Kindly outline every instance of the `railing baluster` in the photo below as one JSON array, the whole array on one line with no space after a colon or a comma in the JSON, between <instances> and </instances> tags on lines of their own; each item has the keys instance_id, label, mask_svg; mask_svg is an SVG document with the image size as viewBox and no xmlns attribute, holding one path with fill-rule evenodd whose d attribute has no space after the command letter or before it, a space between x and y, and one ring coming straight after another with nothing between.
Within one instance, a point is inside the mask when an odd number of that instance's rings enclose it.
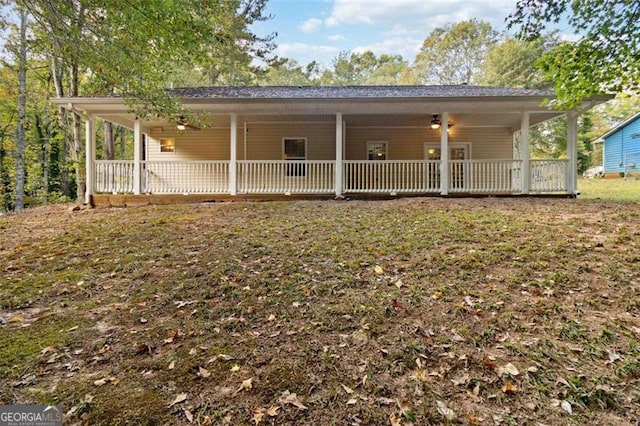
<instances>
[{"instance_id":1,"label":"railing baluster","mask_svg":"<svg viewBox=\"0 0 640 426\"><path fill-rule=\"evenodd\" d=\"M452 160L447 164L450 174L450 191L455 192L484 193L507 193L520 191L523 173L529 173L531 182L530 188L532 192L551 192L566 191L565 177L568 172L568 160L530 160L530 170L522 170L522 160ZM240 193L332 193L334 189L335 161L270 161L240 160L238 164L238 188ZM344 191L348 193L385 192L439 192L439 161L426 160L392 161L347 160L342 163L344 182ZM227 193L229 161L143 161L142 181L144 193ZM95 163L94 188L95 192L118 193L133 193L133 161L127 160L110 161L98 159Z\"/></svg>"}]
</instances>

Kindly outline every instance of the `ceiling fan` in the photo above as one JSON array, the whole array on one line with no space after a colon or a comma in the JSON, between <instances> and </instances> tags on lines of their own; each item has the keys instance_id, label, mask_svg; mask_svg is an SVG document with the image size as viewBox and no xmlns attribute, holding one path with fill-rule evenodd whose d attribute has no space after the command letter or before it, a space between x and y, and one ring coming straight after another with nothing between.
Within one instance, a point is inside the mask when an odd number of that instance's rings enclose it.
<instances>
[{"instance_id":1,"label":"ceiling fan","mask_svg":"<svg viewBox=\"0 0 640 426\"><path fill-rule=\"evenodd\" d=\"M176 121L176 127L179 131L183 131L187 128L189 128L195 130L201 130L200 127L194 125L189 123L188 121L184 116L180 116Z\"/></svg>"}]
</instances>

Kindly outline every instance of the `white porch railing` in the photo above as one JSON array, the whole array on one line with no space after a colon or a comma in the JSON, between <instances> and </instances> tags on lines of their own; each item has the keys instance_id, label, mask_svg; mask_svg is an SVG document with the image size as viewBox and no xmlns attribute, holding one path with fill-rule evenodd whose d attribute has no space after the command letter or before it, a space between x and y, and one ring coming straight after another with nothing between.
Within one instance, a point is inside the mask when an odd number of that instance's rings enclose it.
<instances>
[{"instance_id":1,"label":"white porch railing","mask_svg":"<svg viewBox=\"0 0 640 426\"><path fill-rule=\"evenodd\" d=\"M134 163L132 160L122 161L100 160L95 162L94 171L95 169L94 187L95 192L120 193L129 193L133 192L134 181L133 177Z\"/></svg>"},{"instance_id":2,"label":"white porch railing","mask_svg":"<svg viewBox=\"0 0 640 426\"><path fill-rule=\"evenodd\" d=\"M229 189L229 161L142 161L142 168L144 178L142 192L162 194L174 193L183 194L206 194L227 193Z\"/></svg>"},{"instance_id":3,"label":"white porch railing","mask_svg":"<svg viewBox=\"0 0 640 426\"><path fill-rule=\"evenodd\" d=\"M521 191L521 182L522 162L519 160L453 160L449 162L449 192L472 193L517 193Z\"/></svg>"},{"instance_id":4,"label":"white porch railing","mask_svg":"<svg viewBox=\"0 0 640 426\"><path fill-rule=\"evenodd\" d=\"M335 192L335 161L271 161L243 160L237 162L237 192L243 194L330 194ZM387 161L347 160L343 162L343 193L440 193L440 161L423 160L403 161ZM231 192L229 185L229 161L141 161L141 192L161 194L227 194ZM449 193L478 193L495 194L521 193L523 175L522 160L453 160L448 163L449 179ZM95 161L94 193L134 193L134 162L130 160L122 161ZM530 160L530 192L536 193L566 192L569 162L565 160Z\"/></svg>"},{"instance_id":5,"label":"white porch railing","mask_svg":"<svg viewBox=\"0 0 640 426\"><path fill-rule=\"evenodd\" d=\"M334 184L335 172L335 161L292 161L288 160L272 161L243 160L238 162L238 192L246 194L252 193L261 194L319 194L332 193L336 190Z\"/></svg>"},{"instance_id":6,"label":"white porch railing","mask_svg":"<svg viewBox=\"0 0 640 426\"><path fill-rule=\"evenodd\" d=\"M568 191L566 179L568 171L569 164L568 160L561 160L530 160L530 188L531 192L539 192L543 193L552 192L564 192Z\"/></svg>"},{"instance_id":7,"label":"white porch railing","mask_svg":"<svg viewBox=\"0 0 640 426\"><path fill-rule=\"evenodd\" d=\"M419 160L409 161L384 161L348 160L343 162L344 172L344 193L369 193L373 192L382 193L417 193L440 192L440 187L439 169L440 161Z\"/></svg>"}]
</instances>

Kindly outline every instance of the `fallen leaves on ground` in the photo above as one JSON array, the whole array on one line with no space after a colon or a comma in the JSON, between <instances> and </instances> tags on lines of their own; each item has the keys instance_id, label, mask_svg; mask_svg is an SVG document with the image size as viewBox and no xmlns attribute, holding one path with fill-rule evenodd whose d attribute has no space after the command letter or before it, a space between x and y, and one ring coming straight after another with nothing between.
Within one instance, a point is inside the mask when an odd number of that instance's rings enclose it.
<instances>
[{"instance_id":1,"label":"fallen leaves on ground","mask_svg":"<svg viewBox=\"0 0 640 426\"><path fill-rule=\"evenodd\" d=\"M173 401L169 404L169 408L177 404L179 404L187 400L188 396L186 393L181 393L177 395L176 396Z\"/></svg>"},{"instance_id":2,"label":"fallen leaves on ground","mask_svg":"<svg viewBox=\"0 0 640 426\"><path fill-rule=\"evenodd\" d=\"M594 424L633 425L640 411L630 390L638 387L638 307L640 211L635 204L539 199L414 199L386 201L239 203L90 210L75 216L53 207L0 217L0 377L0 401L39 403L35 396L61 402L73 424L134 423L141 417L154 424L326 424L330 423L412 425L442 422L471 424L564 424L578 426L585 418Z\"/></svg>"},{"instance_id":3,"label":"fallen leaves on ground","mask_svg":"<svg viewBox=\"0 0 640 426\"><path fill-rule=\"evenodd\" d=\"M301 401L298 397L296 393L292 393L288 390L283 391L278 400L278 402L284 405L290 404L302 410L306 410L307 408Z\"/></svg>"}]
</instances>

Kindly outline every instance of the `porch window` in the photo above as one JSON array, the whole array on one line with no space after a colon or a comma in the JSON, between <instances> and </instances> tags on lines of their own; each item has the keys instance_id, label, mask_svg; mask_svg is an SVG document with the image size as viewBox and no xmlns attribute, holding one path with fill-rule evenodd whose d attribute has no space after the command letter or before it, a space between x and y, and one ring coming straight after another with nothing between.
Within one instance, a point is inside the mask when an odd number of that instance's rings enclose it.
<instances>
[{"instance_id":1,"label":"porch window","mask_svg":"<svg viewBox=\"0 0 640 426\"><path fill-rule=\"evenodd\" d=\"M387 141L378 141L374 142L367 142L367 156L368 160L378 160L383 161L387 159Z\"/></svg>"},{"instance_id":2,"label":"porch window","mask_svg":"<svg viewBox=\"0 0 640 426\"><path fill-rule=\"evenodd\" d=\"M160 152L163 153L174 153L175 151L175 139L173 138L161 138L160 141Z\"/></svg>"},{"instance_id":3,"label":"porch window","mask_svg":"<svg viewBox=\"0 0 640 426\"><path fill-rule=\"evenodd\" d=\"M306 175L306 169L304 163L306 159L306 138L283 138L283 154L284 160L293 162L290 164L285 164L285 176L299 176L301 177Z\"/></svg>"}]
</instances>

